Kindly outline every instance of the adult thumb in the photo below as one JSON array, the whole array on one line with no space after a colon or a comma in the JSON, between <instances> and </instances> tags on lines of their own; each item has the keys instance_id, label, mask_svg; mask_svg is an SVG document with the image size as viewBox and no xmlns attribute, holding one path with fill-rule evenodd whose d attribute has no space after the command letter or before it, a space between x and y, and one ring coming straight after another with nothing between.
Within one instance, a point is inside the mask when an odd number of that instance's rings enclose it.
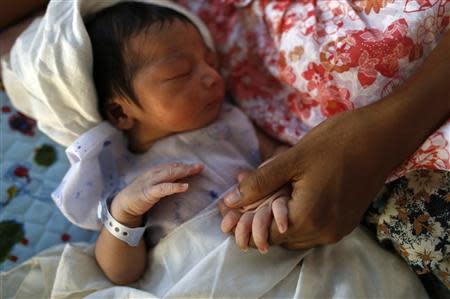
<instances>
[{"instance_id":1,"label":"adult thumb","mask_svg":"<svg viewBox=\"0 0 450 299\"><path fill-rule=\"evenodd\" d=\"M277 190L284 185L291 179L289 166L293 167L293 163L289 163L289 156L287 151L286 153L280 154L270 161L265 162L261 167L250 173L245 176L236 188L232 190L224 196L224 201L227 206L231 208L237 208L248 205L261 199Z\"/></svg>"}]
</instances>

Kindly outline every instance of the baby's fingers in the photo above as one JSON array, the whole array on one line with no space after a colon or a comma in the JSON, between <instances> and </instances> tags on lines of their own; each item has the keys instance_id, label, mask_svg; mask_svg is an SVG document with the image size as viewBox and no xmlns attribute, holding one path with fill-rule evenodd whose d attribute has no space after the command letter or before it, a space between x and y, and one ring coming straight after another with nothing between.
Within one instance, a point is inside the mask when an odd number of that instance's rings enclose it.
<instances>
[{"instance_id":1,"label":"baby's fingers","mask_svg":"<svg viewBox=\"0 0 450 299\"><path fill-rule=\"evenodd\" d=\"M167 164L158 166L153 172L149 174L151 179L154 184L165 182L173 182L180 179L198 174L203 170L203 165L199 163L195 164L175 163Z\"/></svg>"},{"instance_id":2,"label":"baby's fingers","mask_svg":"<svg viewBox=\"0 0 450 299\"><path fill-rule=\"evenodd\" d=\"M232 232L236 225L237 225L242 214L237 210L230 209L225 215L222 220L221 225L221 229L224 233L228 233Z\"/></svg>"},{"instance_id":3,"label":"baby's fingers","mask_svg":"<svg viewBox=\"0 0 450 299\"><path fill-rule=\"evenodd\" d=\"M252 226L253 219L254 215L252 212L247 212L242 215L236 227L235 232L235 237L237 246L241 249L245 251L248 249L249 242L251 234Z\"/></svg>"},{"instance_id":4,"label":"baby's fingers","mask_svg":"<svg viewBox=\"0 0 450 299\"><path fill-rule=\"evenodd\" d=\"M185 192L189 187L187 183L163 183L151 186L142 189L142 197L143 201L141 204L137 203L136 204L143 214L144 213L153 207L156 203L160 201L161 198L178 193Z\"/></svg>"},{"instance_id":5,"label":"baby's fingers","mask_svg":"<svg viewBox=\"0 0 450 299\"><path fill-rule=\"evenodd\" d=\"M186 183L161 183L150 187L148 192L145 196L147 200L151 202L156 200L157 201L162 198L171 195L184 192L188 189L189 185Z\"/></svg>"},{"instance_id":6,"label":"baby's fingers","mask_svg":"<svg viewBox=\"0 0 450 299\"><path fill-rule=\"evenodd\" d=\"M288 198L283 196L284 197L280 197L273 201L272 206L273 215L279 231L280 233L284 233L287 231L288 225L288 210L287 206Z\"/></svg>"},{"instance_id":7,"label":"baby's fingers","mask_svg":"<svg viewBox=\"0 0 450 299\"><path fill-rule=\"evenodd\" d=\"M272 222L272 217L271 210L269 206L265 206L260 208L256 211L252 225L252 234L254 242L259 251L264 254L267 253L269 245L268 243L269 233L270 226Z\"/></svg>"}]
</instances>

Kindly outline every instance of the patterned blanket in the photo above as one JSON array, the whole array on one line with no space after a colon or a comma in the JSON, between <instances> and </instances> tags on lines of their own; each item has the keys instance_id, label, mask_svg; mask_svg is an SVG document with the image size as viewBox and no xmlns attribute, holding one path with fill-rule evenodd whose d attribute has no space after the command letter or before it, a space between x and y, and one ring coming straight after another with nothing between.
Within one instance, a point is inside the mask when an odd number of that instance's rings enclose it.
<instances>
[{"instance_id":1,"label":"patterned blanket","mask_svg":"<svg viewBox=\"0 0 450 299\"><path fill-rule=\"evenodd\" d=\"M37 253L49 247L59 243L84 241L91 242L95 240L97 233L81 229L70 223L61 213L51 199L50 194L62 178L68 168L69 164L64 152L64 148L55 143L37 129L35 121L20 113L15 111L4 91L0 91L0 166L0 270L5 271L23 262Z\"/></svg>"}]
</instances>

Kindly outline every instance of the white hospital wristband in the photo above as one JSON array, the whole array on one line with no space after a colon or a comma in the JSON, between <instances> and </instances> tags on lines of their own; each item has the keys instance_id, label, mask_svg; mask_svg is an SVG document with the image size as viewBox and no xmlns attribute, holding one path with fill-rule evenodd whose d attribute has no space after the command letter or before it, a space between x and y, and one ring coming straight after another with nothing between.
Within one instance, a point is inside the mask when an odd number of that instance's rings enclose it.
<instances>
[{"instance_id":1,"label":"white hospital wristband","mask_svg":"<svg viewBox=\"0 0 450 299\"><path fill-rule=\"evenodd\" d=\"M98 218L100 219L104 226L112 235L121 240L125 242L129 245L133 247L137 247L145 231L146 226L134 228L131 228L124 225L115 220L108 210L109 202L111 200L101 200L99 203L97 213Z\"/></svg>"}]
</instances>

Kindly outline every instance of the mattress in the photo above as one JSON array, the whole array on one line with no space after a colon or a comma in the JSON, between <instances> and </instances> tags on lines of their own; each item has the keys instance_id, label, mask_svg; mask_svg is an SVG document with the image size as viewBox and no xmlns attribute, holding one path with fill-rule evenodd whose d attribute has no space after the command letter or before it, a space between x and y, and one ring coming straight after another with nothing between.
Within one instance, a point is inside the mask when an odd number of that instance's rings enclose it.
<instances>
[{"instance_id":1,"label":"mattress","mask_svg":"<svg viewBox=\"0 0 450 299\"><path fill-rule=\"evenodd\" d=\"M35 121L16 111L12 106L4 91L0 91L0 233L0 270L5 271L23 262L44 249L60 243L69 242L94 242L97 236L96 232L85 230L70 223L61 213L52 200L50 194L56 187L69 167L69 163L65 155L64 148L51 140L37 129Z\"/></svg>"}]
</instances>

